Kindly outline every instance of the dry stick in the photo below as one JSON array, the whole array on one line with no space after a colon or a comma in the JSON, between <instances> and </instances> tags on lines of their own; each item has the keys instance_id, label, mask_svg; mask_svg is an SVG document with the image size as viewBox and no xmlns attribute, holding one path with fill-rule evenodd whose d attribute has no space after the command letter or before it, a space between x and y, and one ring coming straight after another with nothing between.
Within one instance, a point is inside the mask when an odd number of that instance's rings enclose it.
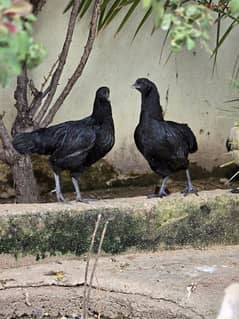
<instances>
[{"instance_id":1,"label":"dry stick","mask_svg":"<svg viewBox=\"0 0 239 319\"><path fill-rule=\"evenodd\" d=\"M50 92L50 87L49 85L45 91L43 91L45 86L51 77L56 68L57 65L59 61L59 58L57 58L57 59L52 66L47 76L45 76L40 89L39 94L34 97L30 105L30 116L33 118L36 114L38 112L39 108L41 105L42 101L46 95Z\"/></svg>"},{"instance_id":2,"label":"dry stick","mask_svg":"<svg viewBox=\"0 0 239 319\"><path fill-rule=\"evenodd\" d=\"M87 288L88 272L90 260L91 255L95 240L95 237L100 223L101 215L102 214L98 214L97 220L96 222L94 231L92 237L89 249L88 251L87 260L85 271L84 289L83 296L83 318L86 318L85 315L87 312L87 302L86 298Z\"/></svg>"},{"instance_id":3,"label":"dry stick","mask_svg":"<svg viewBox=\"0 0 239 319\"><path fill-rule=\"evenodd\" d=\"M69 51L71 45L73 34L75 27L79 9L81 1L79 0L74 0L73 6L72 9L70 16L66 35L62 50L59 56L59 62L57 67L52 77L50 84L50 90L48 94L44 103L40 109L37 115L36 114L35 122L39 124L47 111L51 103L56 92L57 87L63 71Z\"/></svg>"},{"instance_id":4,"label":"dry stick","mask_svg":"<svg viewBox=\"0 0 239 319\"><path fill-rule=\"evenodd\" d=\"M46 84L49 80L55 70L56 67L59 61L59 56L57 59L53 64L47 76L43 78L45 79L44 80L42 84L41 85L41 89L40 89L42 92Z\"/></svg>"},{"instance_id":5,"label":"dry stick","mask_svg":"<svg viewBox=\"0 0 239 319\"><path fill-rule=\"evenodd\" d=\"M31 79L28 84L29 87L32 95L35 97L39 95L40 92L39 91L36 87L33 80Z\"/></svg>"},{"instance_id":6,"label":"dry stick","mask_svg":"<svg viewBox=\"0 0 239 319\"><path fill-rule=\"evenodd\" d=\"M38 15L40 11L41 11L43 7L47 2L47 0L32 0L30 1L33 6L33 13L36 15Z\"/></svg>"},{"instance_id":7,"label":"dry stick","mask_svg":"<svg viewBox=\"0 0 239 319\"><path fill-rule=\"evenodd\" d=\"M88 38L84 50L83 54L79 63L74 72L63 89L63 90L52 107L48 111L48 107L44 109L45 112L43 117L41 117L41 126L44 127L49 125L52 121L55 115L63 103L64 101L71 91L73 87L81 75L84 69L89 57L92 50L93 46L97 33L98 24L100 13L100 8L102 0L96 0L94 6L91 20L90 24L90 28Z\"/></svg>"},{"instance_id":8,"label":"dry stick","mask_svg":"<svg viewBox=\"0 0 239 319\"><path fill-rule=\"evenodd\" d=\"M85 313L83 313L83 319L88 319L88 305L90 298L90 294L92 286L92 284L93 280L97 265L99 257L100 257L101 251L102 246L105 235L107 228L109 222L107 221L106 221L101 235L100 242L98 247L98 251L96 256L95 259L95 260L91 274L88 290L87 296L86 299L87 304L86 309L87 312Z\"/></svg>"}]
</instances>

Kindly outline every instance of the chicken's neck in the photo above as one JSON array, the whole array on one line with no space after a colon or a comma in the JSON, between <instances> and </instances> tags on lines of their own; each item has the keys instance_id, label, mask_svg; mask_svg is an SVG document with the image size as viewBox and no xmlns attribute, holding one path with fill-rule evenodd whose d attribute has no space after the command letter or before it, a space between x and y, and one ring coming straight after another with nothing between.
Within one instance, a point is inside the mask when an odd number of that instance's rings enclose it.
<instances>
[{"instance_id":1,"label":"chicken's neck","mask_svg":"<svg viewBox=\"0 0 239 319\"><path fill-rule=\"evenodd\" d=\"M159 94L157 90L153 88L148 94L142 93L142 97L141 112L140 118L141 120L146 116L156 119L160 121L164 121L162 108L160 104L160 98Z\"/></svg>"},{"instance_id":2,"label":"chicken's neck","mask_svg":"<svg viewBox=\"0 0 239 319\"><path fill-rule=\"evenodd\" d=\"M110 101L100 99L96 99L94 103L93 111L92 116L97 122L102 123L109 120L110 119L112 119L112 111Z\"/></svg>"}]
</instances>

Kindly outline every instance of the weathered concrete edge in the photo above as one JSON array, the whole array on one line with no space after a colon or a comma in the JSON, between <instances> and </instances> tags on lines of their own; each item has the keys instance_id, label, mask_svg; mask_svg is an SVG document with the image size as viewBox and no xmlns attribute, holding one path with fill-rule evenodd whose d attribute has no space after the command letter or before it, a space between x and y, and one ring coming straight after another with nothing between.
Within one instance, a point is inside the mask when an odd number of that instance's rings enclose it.
<instances>
[{"instance_id":1,"label":"weathered concrete edge","mask_svg":"<svg viewBox=\"0 0 239 319\"><path fill-rule=\"evenodd\" d=\"M72 253L80 255L87 251L98 212L102 214L104 220L110 220L103 246L103 250L107 253L119 253L133 247L141 249L173 248L185 245L200 247L212 244L239 244L239 197L224 191L204 192L198 197L192 196L185 199L180 195L175 195L163 200L148 200L144 198L138 198L101 201L92 205L72 205L68 206L60 205L23 205L7 206L0 217L0 253L8 253L16 255L23 254L33 254L39 259L49 253L53 255L59 253ZM96 244L100 238L98 233ZM102 222L100 229L104 226Z\"/></svg>"}]
</instances>

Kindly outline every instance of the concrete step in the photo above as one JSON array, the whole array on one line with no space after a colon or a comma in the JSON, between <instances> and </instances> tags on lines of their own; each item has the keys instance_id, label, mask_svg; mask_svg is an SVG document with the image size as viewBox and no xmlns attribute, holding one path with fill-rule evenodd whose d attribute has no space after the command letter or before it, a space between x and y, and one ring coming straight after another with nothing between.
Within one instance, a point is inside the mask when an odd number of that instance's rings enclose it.
<instances>
[{"instance_id":1,"label":"concrete step","mask_svg":"<svg viewBox=\"0 0 239 319\"><path fill-rule=\"evenodd\" d=\"M27 254L41 258L49 255L73 253L77 255L83 254L87 251L97 216L100 212L103 216L102 221L110 220L103 246L103 251L107 253L120 253L132 248L148 250L163 248L175 248L183 246L203 247L213 244L239 244L239 195L233 194L226 190L200 191L199 196L191 195L184 197L180 194L174 194L162 199L148 199L144 197L125 198L108 200L101 200L87 204L78 203L62 204L4 204L0 206L0 252L19 256ZM96 244L99 240L100 230L96 241ZM100 228L104 227L102 222Z\"/></svg>"}]
</instances>

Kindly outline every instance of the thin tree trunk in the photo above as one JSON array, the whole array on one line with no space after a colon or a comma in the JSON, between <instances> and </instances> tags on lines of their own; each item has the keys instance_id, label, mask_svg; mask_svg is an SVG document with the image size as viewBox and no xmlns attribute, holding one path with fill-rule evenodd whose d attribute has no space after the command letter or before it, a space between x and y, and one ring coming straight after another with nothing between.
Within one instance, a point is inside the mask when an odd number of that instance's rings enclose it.
<instances>
[{"instance_id":1,"label":"thin tree trunk","mask_svg":"<svg viewBox=\"0 0 239 319\"><path fill-rule=\"evenodd\" d=\"M73 5L62 50L57 61L51 69L48 75L44 80L39 90L35 87L33 81L28 78L26 66L24 65L22 73L18 78L17 85L14 95L16 101L15 106L17 110L17 115L11 131L13 137L17 134L22 132L31 131L39 127L46 127L51 123L56 113L66 98L81 75L92 50L93 44L97 34L97 29L100 13L100 6L103 0L95 0L93 9L88 38L84 50L84 52L75 71L62 91L56 102L51 106L58 85L66 63L76 22L81 0L73 0ZM0 159L8 163L11 167L16 193L16 201L19 203L29 202L27 203L37 202L38 198L38 190L30 157L18 154L11 144L11 139L1 119L0 114L0 138L3 143L3 148L0 152ZM38 14L46 3L46 0L31 0L33 7L33 13ZM30 102L28 91L30 89L33 96ZM50 80L49 86L44 90L46 83Z\"/></svg>"},{"instance_id":2,"label":"thin tree trunk","mask_svg":"<svg viewBox=\"0 0 239 319\"><path fill-rule=\"evenodd\" d=\"M26 155L28 156L20 156L12 163L11 167L14 183L16 194L16 202L19 203L33 203L38 201L38 189L34 175L33 170L32 164L30 156Z\"/></svg>"},{"instance_id":3,"label":"thin tree trunk","mask_svg":"<svg viewBox=\"0 0 239 319\"><path fill-rule=\"evenodd\" d=\"M16 203L33 203L38 201L39 194L38 189L34 175L33 168L30 156L25 156L18 154L18 155L11 164L10 164L13 176L15 192L16 192ZM29 80L28 78L26 66L24 65L22 73L17 80L17 86L14 95L16 101L15 106L17 110L17 115L12 127L12 131L11 132L13 137L18 133L29 131L32 131L34 124L32 120L29 116L29 102L27 96L27 92Z\"/></svg>"}]
</instances>

